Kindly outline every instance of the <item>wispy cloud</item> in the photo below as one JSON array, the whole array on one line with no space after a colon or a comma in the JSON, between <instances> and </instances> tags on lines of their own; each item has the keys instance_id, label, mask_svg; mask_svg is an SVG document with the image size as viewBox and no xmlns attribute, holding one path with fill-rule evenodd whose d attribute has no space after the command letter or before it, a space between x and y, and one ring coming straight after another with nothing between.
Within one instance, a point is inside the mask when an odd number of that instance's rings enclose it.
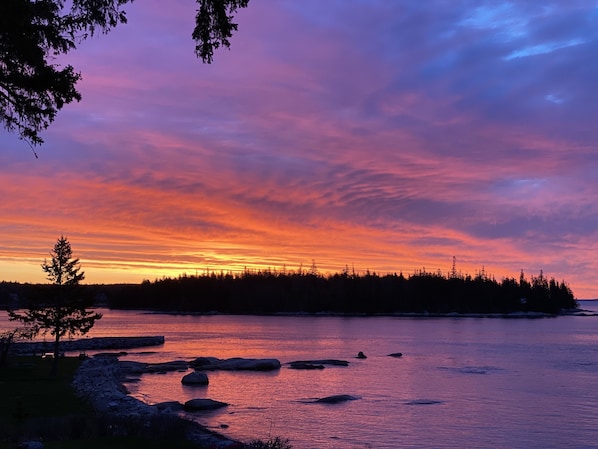
<instances>
[{"instance_id":1,"label":"wispy cloud","mask_svg":"<svg viewBox=\"0 0 598 449\"><path fill-rule=\"evenodd\" d=\"M46 144L35 161L27 147L10 134L0 134L0 176L0 278L43 281L39 264L59 234L68 234L91 282L132 281L198 270L309 266L314 258L319 269L337 271L348 265L380 272L449 269L454 254L462 270L472 272L483 266L498 277L540 272L568 280L579 297L598 297L597 228L598 129L593 121L598 111L595 57L598 41L598 10L583 1L531 3L515 2L402 2L348 0L342 2L253 0L238 16L239 29L229 50L219 51L211 67L196 60L190 35L193 24L193 3L151 1L130 5L128 25L87 42L67 61L82 71L82 103L66 106L45 136Z\"/></svg>"}]
</instances>

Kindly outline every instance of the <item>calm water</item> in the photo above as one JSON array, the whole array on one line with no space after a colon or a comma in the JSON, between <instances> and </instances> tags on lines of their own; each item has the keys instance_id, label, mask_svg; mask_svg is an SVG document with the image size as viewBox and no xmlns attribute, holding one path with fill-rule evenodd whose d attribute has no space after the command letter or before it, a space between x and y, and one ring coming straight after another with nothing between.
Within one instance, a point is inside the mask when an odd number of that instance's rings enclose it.
<instances>
[{"instance_id":1,"label":"calm water","mask_svg":"<svg viewBox=\"0 0 598 449\"><path fill-rule=\"evenodd\" d=\"M349 366L306 371L283 368L277 373L212 372L209 387L190 388L180 385L181 373L144 375L138 384L128 384L133 395L149 403L205 397L231 403L228 408L193 417L198 421L234 438L245 440L279 435L289 439L295 449L324 448L598 448L598 317L566 317L539 319L441 318L391 318L184 316L149 314L134 312L106 311L90 335L165 335L167 342L154 353L130 352L124 360L164 361L202 356L228 357L277 358L283 363L303 359L337 358L351 361ZM301 401L335 394L350 394L361 399L337 405L310 404ZM403 352L403 358L397 359L386 356L394 352ZM354 358L362 350L368 357L365 361Z\"/></svg>"}]
</instances>

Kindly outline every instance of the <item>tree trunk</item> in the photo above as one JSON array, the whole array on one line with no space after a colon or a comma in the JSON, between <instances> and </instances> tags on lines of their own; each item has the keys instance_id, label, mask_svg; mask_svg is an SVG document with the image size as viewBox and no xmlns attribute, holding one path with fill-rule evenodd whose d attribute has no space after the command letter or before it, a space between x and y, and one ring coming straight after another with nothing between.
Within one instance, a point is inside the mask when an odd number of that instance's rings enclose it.
<instances>
[{"instance_id":1,"label":"tree trunk","mask_svg":"<svg viewBox=\"0 0 598 449\"><path fill-rule=\"evenodd\" d=\"M56 329L56 333L54 345L53 362L52 360L51 377L55 377L57 373L57 367L59 355L59 344L60 336L59 329Z\"/></svg>"}]
</instances>

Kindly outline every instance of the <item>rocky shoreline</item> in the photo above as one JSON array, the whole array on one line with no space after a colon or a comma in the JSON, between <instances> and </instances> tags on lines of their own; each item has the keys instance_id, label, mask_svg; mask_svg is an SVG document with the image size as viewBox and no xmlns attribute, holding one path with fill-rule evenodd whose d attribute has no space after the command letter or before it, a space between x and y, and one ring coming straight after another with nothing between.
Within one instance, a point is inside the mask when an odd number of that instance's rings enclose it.
<instances>
[{"instance_id":1,"label":"rocky shoreline","mask_svg":"<svg viewBox=\"0 0 598 449\"><path fill-rule=\"evenodd\" d=\"M72 385L76 395L88 402L99 416L108 417L117 424L110 427L122 435L127 435L127 423L133 423L138 427L170 432L165 429L177 429L171 435L181 431L188 440L197 442L206 447L222 449L244 446L237 441L230 439L183 416L184 411L206 410L230 405L207 399L193 399L184 404L174 401L150 405L129 395L126 384L137 381L143 374L176 371L183 373L191 369L191 373L184 375L180 382L187 383L194 380L188 377L201 374L204 385L208 383L206 372L219 370L252 371L269 371L282 369L279 359L249 359L236 357L227 359L221 359L214 357L198 357L192 360L178 360L155 363L148 363L124 360L119 360L120 350L149 346L156 346L164 344L164 336L151 336L149 337L101 337L67 341L61 342L61 352L108 351L114 352L99 352L92 357L86 357L75 374ZM285 363L292 369L324 369L324 365L345 366L350 365L346 360L308 360ZM14 354L23 355L49 352L51 344L46 342L18 342L12 349ZM334 404L359 398L349 395L337 395L310 401L316 403ZM396 358L400 353L390 355Z\"/></svg>"},{"instance_id":2,"label":"rocky shoreline","mask_svg":"<svg viewBox=\"0 0 598 449\"><path fill-rule=\"evenodd\" d=\"M97 413L105 413L125 419L141 419L149 424L152 420L160 415L174 417L184 421L178 414L178 407L171 407L166 404L149 405L128 395L127 390L123 384L130 372L130 368L126 362L120 362L116 356L110 355L100 355L84 361L76 372L73 382L73 388L78 396L88 401ZM208 429L197 423L186 421L188 425L186 437L190 440L198 442L207 447L226 448L238 443Z\"/></svg>"},{"instance_id":3,"label":"rocky shoreline","mask_svg":"<svg viewBox=\"0 0 598 449\"><path fill-rule=\"evenodd\" d=\"M221 359L214 357L198 357L191 361L179 360L155 363L148 363L125 360L120 362L118 353L105 352L86 359L77 370L72 384L77 396L87 400L98 414L105 414L117 419L117 423L135 421L148 428L157 423L176 420L179 424L184 424L186 438L212 448L245 447L241 444L188 419L182 415L183 411L192 412L210 410L228 406L228 404L203 398L190 400L183 404L173 401L150 405L129 395L125 385L130 382L135 382L144 374L177 371L183 373L191 369L191 373L184 374L181 383L195 383L191 376L201 376L201 383L206 385L209 381L205 372L220 370L249 371L270 371L282 369L279 359L253 359L237 358ZM344 360L327 359L290 362L286 365L292 369L310 369L313 365L323 370L325 365L347 367L350 363ZM310 403L335 404L360 398L351 395L342 394L306 401ZM397 358L400 353L389 355Z\"/></svg>"}]
</instances>

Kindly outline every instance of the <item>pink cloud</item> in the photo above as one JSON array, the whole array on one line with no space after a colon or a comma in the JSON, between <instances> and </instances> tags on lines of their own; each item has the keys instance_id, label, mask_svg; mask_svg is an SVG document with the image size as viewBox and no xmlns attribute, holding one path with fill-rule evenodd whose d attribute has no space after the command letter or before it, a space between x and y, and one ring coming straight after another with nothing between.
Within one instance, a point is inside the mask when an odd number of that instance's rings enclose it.
<instances>
[{"instance_id":1,"label":"pink cloud","mask_svg":"<svg viewBox=\"0 0 598 449\"><path fill-rule=\"evenodd\" d=\"M445 8L441 1L425 7L384 2L361 3L267 2L252 0L248 9L241 11L231 50L218 51L213 66L204 65L194 57L191 36L195 3L134 2L129 12L129 24L85 43L69 61L83 73L81 104L68 105L45 135L47 143L35 162L27 146L21 152L11 135L1 135L0 174L0 225L5 238L0 247L0 271L31 280L58 234L67 234L88 269L88 281L136 280L212 268L309 266L314 259L321 270L339 271L346 265L382 272L448 269L455 255L463 271L473 272L484 266L497 277L540 272L568 280L579 297L596 296L596 201L595 102L591 92L594 78L583 67L592 51L595 28L579 28L589 44L562 49L553 57L533 56L507 61L502 56L521 47L519 38L481 23L472 26L472 8ZM565 36L575 28L529 8L518 11L532 40ZM575 6L560 5L573 25L584 21ZM576 82L567 81L565 73L572 73Z\"/></svg>"}]
</instances>

